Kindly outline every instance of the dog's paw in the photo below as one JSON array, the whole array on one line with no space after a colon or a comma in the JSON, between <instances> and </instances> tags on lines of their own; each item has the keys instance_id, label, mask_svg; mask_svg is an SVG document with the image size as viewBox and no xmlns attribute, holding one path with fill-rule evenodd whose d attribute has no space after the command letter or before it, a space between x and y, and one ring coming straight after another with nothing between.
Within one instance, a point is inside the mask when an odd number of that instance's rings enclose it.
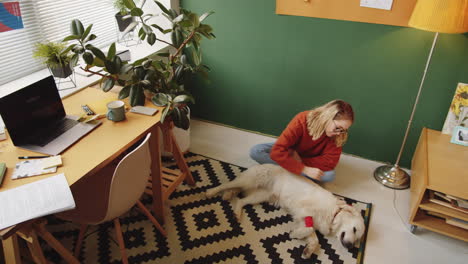
<instances>
[{"instance_id":1,"label":"dog's paw","mask_svg":"<svg viewBox=\"0 0 468 264\"><path fill-rule=\"evenodd\" d=\"M303 251L302 256L303 259L309 259L315 251L318 245L318 243L310 243L308 244L307 244Z\"/></svg>"},{"instance_id":2,"label":"dog's paw","mask_svg":"<svg viewBox=\"0 0 468 264\"><path fill-rule=\"evenodd\" d=\"M237 193L236 192L232 190L227 190L229 191L225 191L222 196L222 199L226 201L228 201L232 199Z\"/></svg>"},{"instance_id":3,"label":"dog's paw","mask_svg":"<svg viewBox=\"0 0 468 264\"><path fill-rule=\"evenodd\" d=\"M213 189L208 189L205 193L206 198L211 198L215 196L216 196L217 192L216 188L211 188Z\"/></svg>"},{"instance_id":4,"label":"dog's paw","mask_svg":"<svg viewBox=\"0 0 468 264\"><path fill-rule=\"evenodd\" d=\"M302 254L302 256L305 260L306 259L310 258L315 251L319 245L319 242L317 237L315 233L306 238L307 243Z\"/></svg>"},{"instance_id":5,"label":"dog's paw","mask_svg":"<svg viewBox=\"0 0 468 264\"><path fill-rule=\"evenodd\" d=\"M236 205L235 210L234 208L234 213L238 222L241 222L242 214L243 210L243 206Z\"/></svg>"}]
</instances>

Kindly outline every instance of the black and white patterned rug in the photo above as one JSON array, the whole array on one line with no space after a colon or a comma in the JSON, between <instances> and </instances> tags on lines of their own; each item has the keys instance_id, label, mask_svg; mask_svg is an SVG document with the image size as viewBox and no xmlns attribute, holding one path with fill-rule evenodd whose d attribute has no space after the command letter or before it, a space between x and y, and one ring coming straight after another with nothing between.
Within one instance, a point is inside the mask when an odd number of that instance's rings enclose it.
<instances>
[{"instance_id":1,"label":"black and white patterned rug","mask_svg":"<svg viewBox=\"0 0 468 264\"><path fill-rule=\"evenodd\" d=\"M169 236L165 239L144 215L135 209L120 218L130 263L186 264L229 263L348 263L363 263L367 232L355 248L345 249L335 237L325 237L318 233L320 247L308 261L300 257L304 247L304 242L290 238L289 233L293 220L284 210L265 203L253 206L246 206L241 222L237 221L230 203L218 197L206 198L204 194L207 189L232 180L245 169L237 166L195 154L190 153L185 156L196 182L196 186L181 185L172 195L165 212L166 222L164 226ZM112 222L90 228L82 247L79 259L83 263L121 263L120 252L115 237L115 233ZM49 216L47 228L68 248L72 251L80 228L76 225ZM372 204L361 202L348 198L343 198L350 204L361 210L364 217L367 231ZM56 252L44 245L46 258L55 263L63 262ZM150 208L151 197L144 196L143 203ZM175 166L171 163L165 164L169 166Z\"/></svg>"}]
</instances>

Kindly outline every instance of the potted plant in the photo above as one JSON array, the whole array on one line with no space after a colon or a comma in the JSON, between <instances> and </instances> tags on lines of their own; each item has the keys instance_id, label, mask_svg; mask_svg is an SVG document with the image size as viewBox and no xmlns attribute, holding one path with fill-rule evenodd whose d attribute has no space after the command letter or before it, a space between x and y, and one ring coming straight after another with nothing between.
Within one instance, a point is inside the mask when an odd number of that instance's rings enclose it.
<instances>
[{"instance_id":1,"label":"potted plant","mask_svg":"<svg viewBox=\"0 0 468 264\"><path fill-rule=\"evenodd\" d=\"M114 0L113 4L114 8L119 11L115 14L115 16L118 26L118 28L120 32L124 32L127 27L135 20L129 15L130 11L126 6L125 4L125 0Z\"/></svg>"},{"instance_id":2,"label":"potted plant","mask_svg":"<svg viewBox=\"0 0 468 264\"><path fill-rule=\"evenodd\" d=\"M73 66L75 65L72 61L72 56L70 51L65 44L66 43L49 42L44 43L36 43L35 48L33 52L33 57L41 60L51 71L53 76L60 78L65 78L71 75L73 71Z\"/></svg>"},{"instance_id":3,"label":"potted plant","mask_svg":"<svg viewBox=\"0 0 468 264\"><path fill-rule=\"evenodd\" d=\"M101 50L90 43L96 36L91 34L92 24L85 28L79 20L73 20L71 24L71 35L65 38L64 41L75 41L66 49L74 51L73 60L77 60L80 55L87 65L82 70L101 76L101 89L106 92L112 89L116 84L123 87L119 93L119 100L129 97L129 101L132 106L145 104L145 91L152 95L150 99L155 105L163 107L161 121L164 122L168 116L174 122L175 126L187 130L189 126L187 103L195 103L192 95L185 89L184 80L190 74L199 73L206 77L209 68L201 63L201 54L200 43L203 38L211 39L215 38L211 26L201 23L214 12L206 13L200 16L182 8L179 13L173 9L168 9L156 0L153 0L161 9L165 17L172 22L172 28L165 29L155 24L150 25L146 23L152 15L144 13L142 9L137 7L132 0L124 0L124 4L130 11L131 16L136 20L124 31L128 32L140 24L141 28L138 32L139 39L146 40L151 46L158 41L166 42L170 47L169 51L156 54L157 58L144 58L131 63L123 62L116 54L115 43L110 46L106 54ZM158 34L172 33L172 44L157 38ZM103 67L103 72L95 72L89 69L94 66Z\"/></svg>"}]
</instances>

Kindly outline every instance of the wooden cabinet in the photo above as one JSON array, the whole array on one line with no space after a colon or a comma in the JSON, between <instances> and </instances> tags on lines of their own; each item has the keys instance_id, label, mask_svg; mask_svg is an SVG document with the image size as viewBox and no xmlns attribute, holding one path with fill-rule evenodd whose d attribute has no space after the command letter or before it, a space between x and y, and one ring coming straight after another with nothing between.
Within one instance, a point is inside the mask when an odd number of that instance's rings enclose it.
<instances>
[{"instance_id":1,"label":"wooden cabinet","mask_svg":"<svg viewBox=\"0 0 468 264\"><path fill-rule=\"evenodd\" d=\"M468 230L445 223L445 218L457 218L468 222L468 213L466 213L429 201L430 193L434 191L458 197L464 199L468 199L468 147L450 143L450 135L446 135L434 130L423 128L412 161L410 213L410 224L462 240L468 241ZM438 215L439 217L431 216Z\"/></svg>"}]
</instances>

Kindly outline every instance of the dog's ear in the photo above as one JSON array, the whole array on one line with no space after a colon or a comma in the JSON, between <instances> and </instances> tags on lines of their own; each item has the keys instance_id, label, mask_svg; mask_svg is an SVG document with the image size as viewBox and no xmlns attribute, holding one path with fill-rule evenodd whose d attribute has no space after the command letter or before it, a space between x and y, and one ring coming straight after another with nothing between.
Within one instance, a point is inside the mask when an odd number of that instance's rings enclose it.
<instances>
[{"instance_id":1,"label":"dog's ear","mask_svg":"<svg viewBox=\"0 0 468 264\"><path fill-rule=\"evenodd\" d=\"M353 215L358 216L360 215L358 211L352 206L348 204L346 204L346 202L342 200L338 200L337 205L339 206L340 210L348 212L352 214Z\"/></svg>"}]
</instances>

